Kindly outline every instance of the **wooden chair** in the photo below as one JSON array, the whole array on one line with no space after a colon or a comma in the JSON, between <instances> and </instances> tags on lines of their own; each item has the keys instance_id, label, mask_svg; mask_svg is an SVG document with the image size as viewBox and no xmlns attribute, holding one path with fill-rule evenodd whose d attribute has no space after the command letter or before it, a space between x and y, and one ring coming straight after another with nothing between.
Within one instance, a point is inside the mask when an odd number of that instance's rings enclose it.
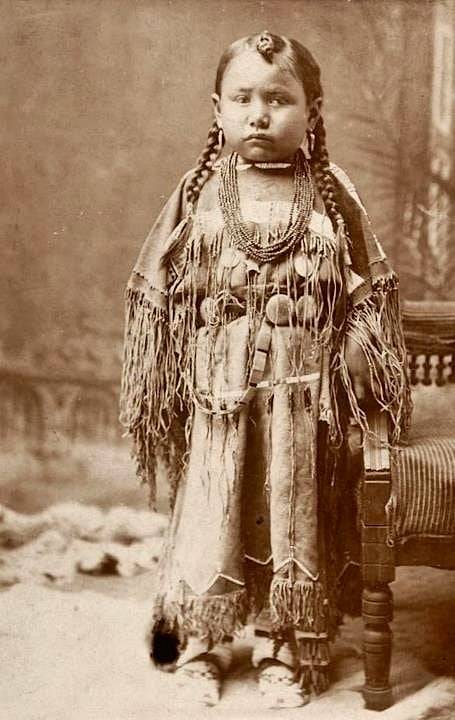
<instances>
[{"instance_id":1,"label":"wooden chair","mask_svg":"<svg viewBox=\"0 0 455 720\"><path fill-rule=\"evenodd\" d=\"M365 684L363 691L366 707L373 710L383 710L393 703L389 674L391 661L393 597L388 584L395 579L395 566L418 565L455 569L455 302L423 302L404 302L403 318L414 407L413 419L408 445L389 451L386 446L388 429L386 415L375 410L368 419L375 436L364 439L364 472L360 489L360 514L362 545L362 571L363 581L362 612L364 623L364 641Z\"/></svg>"}]
</instances>

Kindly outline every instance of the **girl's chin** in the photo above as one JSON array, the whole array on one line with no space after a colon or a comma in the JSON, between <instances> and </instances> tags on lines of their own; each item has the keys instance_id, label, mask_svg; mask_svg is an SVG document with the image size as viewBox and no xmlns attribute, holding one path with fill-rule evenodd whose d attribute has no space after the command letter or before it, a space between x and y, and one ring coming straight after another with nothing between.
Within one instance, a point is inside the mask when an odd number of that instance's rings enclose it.
<instances>
[{"instance_id":1,"label":"girl's chin","mask_svg":"<svg viewBox=\"0 0 455 720\"><path fill-rule=\"evenodd\" d=\"M255 162L256 163L263 163L292 162L296 153L298 148L292 151L287 150L280 152L275 148L268 148L259 145L245 148L234 148L238 153L240 162L247 163Z\"/></svg>"}]
</instances>

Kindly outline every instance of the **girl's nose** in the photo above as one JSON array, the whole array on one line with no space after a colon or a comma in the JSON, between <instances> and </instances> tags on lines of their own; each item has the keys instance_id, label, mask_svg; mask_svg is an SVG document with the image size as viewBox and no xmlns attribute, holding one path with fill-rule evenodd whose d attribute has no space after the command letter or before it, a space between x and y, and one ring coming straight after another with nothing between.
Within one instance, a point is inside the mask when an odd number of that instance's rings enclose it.
<instances>
[{"instance_id":1,"label":"girl's nose","mask_svg":"<svg viewBox=\"0 0 455 720\"><path fill-rule=\"evenodd\" d=\"M250 114L249 121L250 126L259 129L265 129L269 127L270 120L268 112L266 107L261 103L259 103L252 106L250 110Z\"/></svg>"}]
</instances>

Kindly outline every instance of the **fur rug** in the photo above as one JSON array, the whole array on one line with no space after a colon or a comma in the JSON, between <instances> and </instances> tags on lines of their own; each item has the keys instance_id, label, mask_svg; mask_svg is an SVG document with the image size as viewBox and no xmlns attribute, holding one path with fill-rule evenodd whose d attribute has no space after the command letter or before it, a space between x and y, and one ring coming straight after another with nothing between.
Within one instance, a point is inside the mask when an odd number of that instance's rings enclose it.
<instances>
[{"instance_id":1,"label":"fur rug","mask_svg":"<svg viewBox=\"0 0 455 720\"><path fill-rule=\"evenodd\" d=\"M163 532L168 524L165 515L120 506L103 511L94 506L88 506L78 503L61 503L42 512L31 515L20 514L0 504L0 586L9 586L19 582L34 582L61 586L73 582L76 573L129 577L154 568L160 555Z\"/></svg>"},{"instance_id":2,"label":"fur rug","mask_svg":"<svg viewBox=\"0 0 455 720\"><path fill-rule=\"evenodd\" d=\"M218 708L205 710L180 703L173 676L155 671L150 666L142 639L149 617L154 573L127 579L111 577L109 588L104 585L106 578L88 578L92 588L103 589L103 593L90 591L64 592L22 582L0 594L0 659L2 666L0 681L0 716L17 720L99 720L134 720L200 718L245 720L283 717L289 720L450 720L455 717L455 650L454 636L455 573L422 568L400 569L395 585L394 651L392 673L395 696L395 706L380 714L364 710L360 690L363 680L362 664L359 650L361 642L361 623L359 619L347 621L334 648L334 679L329 691L302 709L268 712L261 708L250 663L252 639L249 628L243 638L236 640L235 662Z\"/></svg>"}]
</instances>

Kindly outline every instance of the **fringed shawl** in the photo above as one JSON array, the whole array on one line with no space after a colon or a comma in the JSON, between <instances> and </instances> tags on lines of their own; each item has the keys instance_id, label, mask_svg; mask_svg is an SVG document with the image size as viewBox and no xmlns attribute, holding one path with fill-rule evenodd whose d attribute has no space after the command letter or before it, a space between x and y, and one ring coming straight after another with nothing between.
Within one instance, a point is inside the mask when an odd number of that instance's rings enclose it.
<instances>
[{"instance_id":1,"label":"fringed shawl","mask_svg":"<svg viewBox=\"0 0 455 720\"><path fill-rule=\"evenodd\" d=\"M128 283L126 294L126 319L120 419L132 437L139 476L150 485L151 502L154 503L156 466L159 458L167 463L171 485L176 484L184 466L192 408L182 375L182 358L193 350L186 346L181 316L173 309L168 258L176 247L184 247L191 231L192 223L191 209L185 202L185 190L191 171L183 178L163 209L147 237ZM345 341L348 335L353 336L362 348L369 363L371 384L376 401L389 416L392 441L397 442L402 431L407 428L410 412L410 397L406 373L406 353L400 319L397 277L388 265L386 257L371 228L367 214L354 188L345 174L335 166L331 167L338 203L346 225L345 270L346 300L344 317L333 338L331 365L331 402L330 435L333 446L342 443L347 415L351 414L365 432L369 431L365 413L356 398L344 355Z\"/></svg>"}]
</instances>

